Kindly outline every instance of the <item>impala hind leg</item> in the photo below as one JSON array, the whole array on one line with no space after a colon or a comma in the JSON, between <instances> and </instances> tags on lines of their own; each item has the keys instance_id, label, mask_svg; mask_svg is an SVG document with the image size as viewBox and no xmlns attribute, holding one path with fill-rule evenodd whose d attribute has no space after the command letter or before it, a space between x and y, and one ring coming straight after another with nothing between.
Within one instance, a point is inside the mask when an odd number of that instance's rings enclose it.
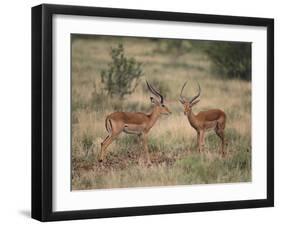
<instances>
[{"instance_id":1,"label":"impala hind leg","mask_svg":"<svg viewBox=\"0 0 281 226\"><path fill-rule=\"evenodd\" d=\"M216 134L218 135L221 140L221 152L222 156L225 156L225 149L224 151L225 147L225 141L224 130L222 127L221 129L219 125L218 125L215 130Z\"/></svg>"},{"instance_id":2,"label":"impala hind leg","mask_svg":"<svg viewBox=\"0 0 281 226\"><path fill-rule=\"evenodd\" d=\"M98 161L101 162L103 161L106 156L107 153L106 152L107 147L112 143L117 136L115 135L116 136L110 135L109 134L101 144L101 148Z\"/></svg>"}]
</instances>

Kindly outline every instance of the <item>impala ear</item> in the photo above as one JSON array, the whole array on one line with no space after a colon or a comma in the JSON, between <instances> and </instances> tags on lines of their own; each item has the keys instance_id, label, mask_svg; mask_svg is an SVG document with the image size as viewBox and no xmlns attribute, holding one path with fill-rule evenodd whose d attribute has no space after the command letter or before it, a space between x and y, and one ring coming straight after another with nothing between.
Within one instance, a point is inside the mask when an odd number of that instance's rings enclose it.
<instances>
[{"instance_id":1,"label":"impala ear","mask_svg":"<svg viewBox=\"0 0 281 226\"><path fill-rule=\"evenodd\" d=\"M194 101L190 104L191 106L191 107L197 104L200 100L201 99L198 99Z\"/></svg>"},{"instance_id":2,"label":"impala ear","mask_svg":"<svg viewBox=\"0 0 281 226\"><path fill-rule=\"evenodd\" d=\"M152 96L150 97L151 103L157 105L155 104L159 104L158 100L157 100L153 97Z\"/></svg>"}]
</instances>

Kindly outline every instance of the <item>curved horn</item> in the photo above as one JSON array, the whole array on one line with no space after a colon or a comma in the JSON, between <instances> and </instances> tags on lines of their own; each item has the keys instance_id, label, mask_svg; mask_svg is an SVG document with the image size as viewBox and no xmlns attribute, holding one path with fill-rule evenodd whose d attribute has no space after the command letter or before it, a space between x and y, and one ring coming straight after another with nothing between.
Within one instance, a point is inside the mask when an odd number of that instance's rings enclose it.
<instances>
[{"instance_id":1,"label":"curved horn","mask_svg":"<svg viewBox=\"0 0 281 226\"><path fill-rule=\"evenodd\" d=\"M158 96L151 87L149 83L146 81L147 86L150 92L156 96Z\"/></svg>"},{"instance_id":2,"label":"curved horn","mask_svg":"<svg viewBox=\"0 0 281 226\"><path fill-rule=\"evenodd\" d=\"M182 97L182 93L187 83L187 80L182 87L180 95L180 100L182 103L186 101L186 99L183 95Z\"/></svg>"},{"instance_id":3,"label":"curved horn","mask_svg":"<svg viewBox=\"0 0 281 226\"><path fill-rule=\"evenodd\" d=\"M148 87L151 92L156 96L160 98L160 102L163 104L164 99L162 95L157 91L152 87L154 86L152 86L146 81Z\"/></svg>"},{"instance_id":4,"label":"curved horn","mask_svg":"<svg viewBox=\"0 0 281 226\"><path fill-rule=\"evenodd\" d=\"M198 94L192 98L189 102L192 103L194 101L200 96L201 92L201 88L198 82L197 81L198 89Z\"/></svg>"}]
</instances>

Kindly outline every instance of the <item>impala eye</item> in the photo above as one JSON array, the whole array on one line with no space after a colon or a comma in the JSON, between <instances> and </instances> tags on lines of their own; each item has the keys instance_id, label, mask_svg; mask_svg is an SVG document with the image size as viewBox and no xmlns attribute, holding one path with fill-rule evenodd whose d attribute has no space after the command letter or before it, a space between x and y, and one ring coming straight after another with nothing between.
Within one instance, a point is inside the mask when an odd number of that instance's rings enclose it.
<instances>
[{"instance_id":1,"label":"impala eye","mask_svg":"<svg viewBox=\"0 0 281 226\"><path fill-rule=\"evenodd\" d=\"M160 105L163 107L165 107L165 105L163 104Z\"/></svg>"}]
</instances>

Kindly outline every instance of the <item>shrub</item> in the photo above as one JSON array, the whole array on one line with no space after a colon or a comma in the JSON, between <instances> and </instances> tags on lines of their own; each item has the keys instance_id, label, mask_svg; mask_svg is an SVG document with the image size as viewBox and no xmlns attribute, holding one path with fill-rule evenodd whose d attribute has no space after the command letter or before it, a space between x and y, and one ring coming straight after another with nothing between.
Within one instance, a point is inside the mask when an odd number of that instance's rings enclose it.
<instances>
[{"instance_id":1,"label":"shrub","mask_svg":"<svg viewBox=\"0 0 281 226\"><path fill-rule=\"evenodd\" d=\"M215 70L219 73L228 78L237 78L247 80L251 80L251 43L245 43L239 42L241 43L227 42L210 42L205 46L204 50L213 64Z\"/></svg>"},{"instance_id":2,"label":"shrub","mask_svg":"<svg viewBox=\"0 0 281 226\"><path fill-rule=\"evenodd\" d=\"M227 78L236 78L246 80L251 80L251 43L243 42L209 41L204 41L192 40L190 41L192 48L192 52L198 52L205 53L212 63L213 69L221 76Z\"/></svg>"},{"instance_id":3,"label":"shrub","mask_svg":"<svg viewBox=\"0 0 281 226\"><path fill-rule=\"evenodd\" d=\"M139 78L144 74L141 67L141 63L137 62L133 57L129 58L125 56L123 45L119 44L116 48L111 48L111 54L112 62L108 63L108 67L106 70L102 70L101 75L101 80L104 85L107 92L111 97L116 96L123 99L125 95L131 94L136 88L138 84Z\"/></svg>"}]
</instances>

